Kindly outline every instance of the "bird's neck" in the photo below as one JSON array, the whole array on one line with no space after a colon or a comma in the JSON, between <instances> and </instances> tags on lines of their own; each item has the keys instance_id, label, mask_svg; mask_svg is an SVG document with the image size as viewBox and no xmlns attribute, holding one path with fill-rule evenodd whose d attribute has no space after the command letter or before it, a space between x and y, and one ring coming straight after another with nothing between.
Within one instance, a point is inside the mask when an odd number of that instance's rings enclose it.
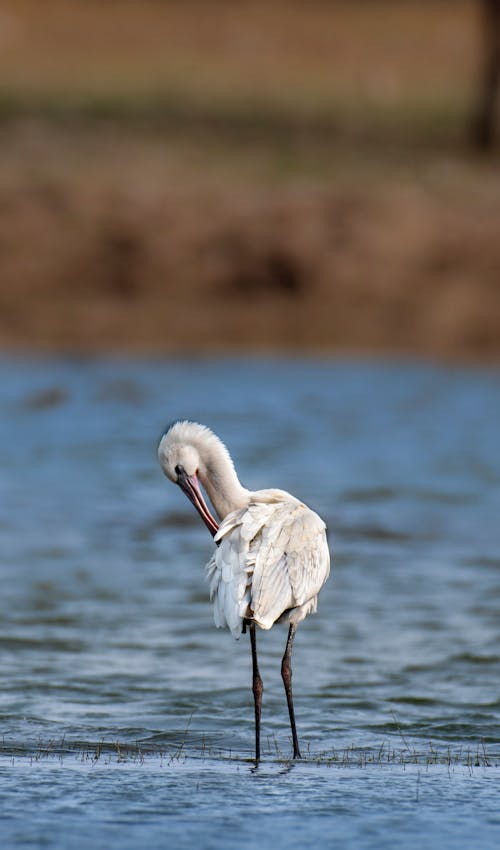
<instances>
[{"instance_id":1,"label":"bird's neck","mask_svg":"<svg viewBox=\"0 0 500 850\"><path fill-rule=\"evenodd\" d=\"M224 446L220 443L211 446L204 459L204 469L200 469L200 480L218 516L222 520L231 512L247 506L250 500L250 492L241 485L230 457Z\"/></svg>"}]
</instances>

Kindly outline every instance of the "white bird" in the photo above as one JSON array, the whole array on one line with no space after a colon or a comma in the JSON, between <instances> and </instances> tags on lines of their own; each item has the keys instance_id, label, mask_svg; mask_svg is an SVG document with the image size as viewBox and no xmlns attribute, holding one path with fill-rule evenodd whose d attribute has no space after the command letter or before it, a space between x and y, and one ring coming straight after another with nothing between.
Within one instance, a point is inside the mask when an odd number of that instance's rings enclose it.
<instances>
[{"instance_id":1,"label":"white bird","mask_svg":"<svg viewBox=\"0 0 500 850\"><path fill-rule=\"evenodd\" d=\"M240 484L229 452L219 438L208 428L195 422L177 421L163 434L158 451L159 461L165 475L182 489L200 514L215 540L217 547L207 567L216 626L229 628L236 638L249 627L252 650L256 764L260 758L260 722L263 686L258 667L255 628L269 629L277 622L289 622L289 632L281 669L287 699L293 742L293 758L301 758L295 721L291 682L292 677L291 656L296 627L308 614L316 611L318 594L329 575L330 560L325 523L318 515L289 493L278 489L267 489L251 492ZM220 521L220 525L210 512L203 497L201 483Z\"/></svg>"}]
</instances>

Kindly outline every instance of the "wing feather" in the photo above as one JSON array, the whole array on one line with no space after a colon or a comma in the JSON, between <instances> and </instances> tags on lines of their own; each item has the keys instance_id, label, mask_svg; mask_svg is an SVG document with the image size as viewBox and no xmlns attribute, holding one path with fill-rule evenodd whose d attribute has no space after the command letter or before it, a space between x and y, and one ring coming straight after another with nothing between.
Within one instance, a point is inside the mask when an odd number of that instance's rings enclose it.
<instances>
[{"instance_id":1,"label":"wing feather","mask_svg":"<svg viewBox=\"0 0 500 850\"><path fill-rule=\"evenodd\" d=\"M256 561L252 584L252 607L256 621L264 628L269 628L286 610L303 606L316 597L329 574L329 552L326 540L325 525L317 514L295 500L295 505L283 503L277 507L262 536L262 541Z\"/></svg>"},{"instance_id":2,"label":"wing feather","mask_svg":"<svg viewBox=\"0 0 500 850\"><path fill-rule=\"evenodd\" d=\"M207 567L211 599L214 605L214 617L216 626L228 626L235 637L240 637L243 619L251 608L254 620L264 629L269 629L285 612L297 609L296 621L300 620L310 611L316 609L316 598L329 573L329 552L326 540L325 525L318 515L284 491L262 491L254 494L248 507L230 514L223 520L215 537L218 546Z\"/></svg>"}]
</instances>

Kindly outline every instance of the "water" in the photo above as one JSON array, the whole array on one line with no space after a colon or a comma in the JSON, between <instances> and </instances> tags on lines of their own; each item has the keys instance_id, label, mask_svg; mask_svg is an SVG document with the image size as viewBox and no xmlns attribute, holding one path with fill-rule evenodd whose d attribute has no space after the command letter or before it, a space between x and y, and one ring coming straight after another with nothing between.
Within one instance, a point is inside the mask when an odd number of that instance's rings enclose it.
<instances>
[{"instance_id":1,"label":"water","mask_svg":"<svg viewBox=\"0 0 500 850\"><path fill-rule=\"evenodd\" d=\"M500 450L500 374L494 371L361 362L288 360L22 361L0 360L0 517L1 557L0 636L1 669L0 828L4 847L232 848L236 846L290 848L321 844L354 847L497 847L500 840ZM160 475L155 448L165 424L181 415L208 423L228 444L247 487L277 486L294 492L326 518L334 557L334 574L321 593L319 612L299 627L294 654L295 702L304 761L294 765L279 667L287 630L280 626L258 636L264 685L263 764L252 771L253 725L248 641L214 629L203 571L213 545L206 530L181 492Z\"/></svg>"}]
</instances>

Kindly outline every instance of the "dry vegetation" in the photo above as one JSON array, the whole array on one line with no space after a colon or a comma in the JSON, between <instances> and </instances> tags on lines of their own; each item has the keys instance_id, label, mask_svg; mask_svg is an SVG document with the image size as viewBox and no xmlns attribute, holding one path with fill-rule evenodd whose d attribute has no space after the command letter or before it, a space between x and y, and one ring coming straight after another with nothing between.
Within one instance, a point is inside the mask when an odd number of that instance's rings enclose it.
<instances>
[{"instance_id":1,"label":"dry vegetation","mask_svg":"<svg viewBox=\"0 0 500 850\"><path fill-rule=\"evenodd\" d=\"M475 3L374 0L367 2L205 2L54 0L43 4L21 0L3 3L0 16L0 106L4 120L0 128L0 346L71 350L132 350L143 352L246 349L292 350L394 351L469 358L500 356L500 204L498 159L476 160L465 151L466 124L475 80Z\"/></svg>"}]
</instances>

